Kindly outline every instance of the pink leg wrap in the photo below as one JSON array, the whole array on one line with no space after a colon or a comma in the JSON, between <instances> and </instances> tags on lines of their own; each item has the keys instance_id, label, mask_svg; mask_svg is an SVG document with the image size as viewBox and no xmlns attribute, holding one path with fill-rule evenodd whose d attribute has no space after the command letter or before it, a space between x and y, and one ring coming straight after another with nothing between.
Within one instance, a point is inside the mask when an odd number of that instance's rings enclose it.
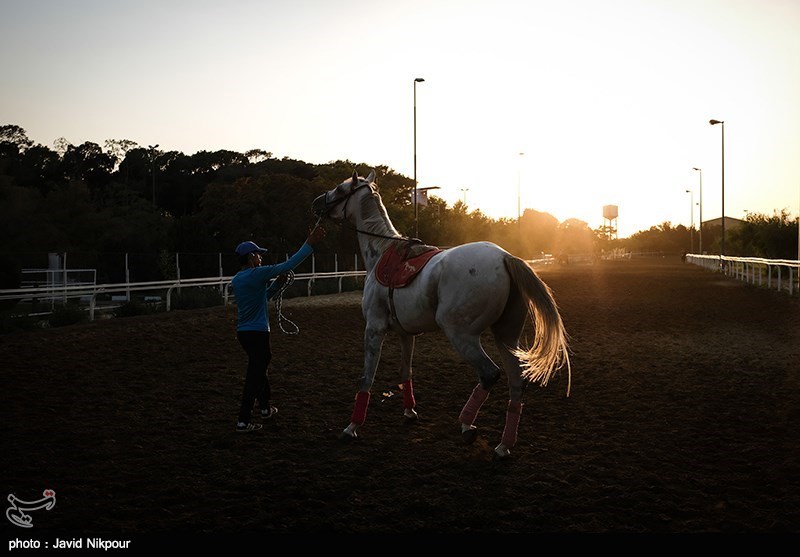
<instances>
[{"instance_id":1,"label":"pink leg wrap","mask_svg":"<svg viewBox=\"0 0 800 557\"><path fill-rule=\"evenodd\" d=\"M415 401L413 389L412 380L408 378L402 385L404 400L404 408L409 409L415 408Z\"/></svg>"},{"instance_id":2,"label":"pink leg wrap","mask_svg":"<svg viewBox=\"0 0 800 557\"><path fill-rule=\"evenodd\" d=\"M514 447L517 441L518 426L520 421L523 404L521 403L513 403L509 401L507 409L506 422L501 441L503 445L510 449Z\"/></svg>"},{"instance_id":3,"label":"pink leg wrap","mask_svg":"<svg viewBox=\"0 0 800 557\"><path fill-rule=\"evenodd\" d=\"M359 391L356 395L354 409L351 418L351 422L362 426L365 420L370 398L370 392L365 392Z\"/></svg>"},{"instance_id":4,"label":"pink leg wrap","mask_svg":"<svg viewBox=\"0 0 800 557\"><path fill-rule=\"evenodd\" d=\"M469 399L463 408L459 417L459 420L462 424L469 425L473 424L482 405L489 396L489 391L485 390L479 383L473 390Z\"/></svg>"}]
</instances>

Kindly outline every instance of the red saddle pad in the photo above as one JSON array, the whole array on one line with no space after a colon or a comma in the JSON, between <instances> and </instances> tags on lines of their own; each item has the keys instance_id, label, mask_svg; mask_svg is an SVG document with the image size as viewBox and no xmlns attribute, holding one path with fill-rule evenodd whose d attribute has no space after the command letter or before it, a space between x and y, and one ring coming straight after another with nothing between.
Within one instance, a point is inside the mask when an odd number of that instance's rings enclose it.
<instances>
[{"instance_id":1,"label":"red saddle pad","mask_svg":"<svg viewBox=\"0 0 800 557\"><path fill-rule=\"evenodd\" d=\"M401 288L407 286L432 257L441 252L441 249L433 246L416 246L410 247L406 245L399 247L395 244L386 250L377 264L375 272L378 282L385 286L393 288Z\"/></svg>"}]
</instances>

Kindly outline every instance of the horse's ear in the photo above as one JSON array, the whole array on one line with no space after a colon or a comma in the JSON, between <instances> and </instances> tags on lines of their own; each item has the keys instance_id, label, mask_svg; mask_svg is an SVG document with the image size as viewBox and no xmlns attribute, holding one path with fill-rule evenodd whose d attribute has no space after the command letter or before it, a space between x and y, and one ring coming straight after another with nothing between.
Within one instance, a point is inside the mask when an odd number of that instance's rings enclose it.
<instances>
[{"instance_id":1,"label":"horse's ear","mask_svg":"<svg viewBox=\"0 0 800 557\"><path fill-rule=\"evenodd\" d=\"M358 181L358 174L356 170L354 170L352 178L353 185L355 185Z\"/></svg>"},{"instance_id":2,"label":"horse's ear","mask_svg":"<svg viewBox=\"0 0 800 557\"><path fill-rule=\"evenodd\" d=\"M376 174L374 168L370 173L367 178L368 183L372 183L376 180L375 179Z\"/></svg>"}]
</instances>

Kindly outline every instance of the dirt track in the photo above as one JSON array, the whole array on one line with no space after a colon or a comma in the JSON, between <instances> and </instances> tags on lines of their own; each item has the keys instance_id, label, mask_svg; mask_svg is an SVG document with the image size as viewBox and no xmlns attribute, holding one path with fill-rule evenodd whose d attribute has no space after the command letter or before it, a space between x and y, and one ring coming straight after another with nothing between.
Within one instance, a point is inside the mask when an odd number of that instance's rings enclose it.
<instances>
[{"instance_id":1,"label":"dirt track","mask_svg":"<svg viewBox=\"0 0 800 557\"><path fill-rule=\"evenodd\" d=\"M296 338L280 334L273 319L273 401L281 413L259 433L243 436L232 431L243 379L244 356L234 337L232 308L173 312L0 337L2 367L3 491L30 501L50 487L58 496L54 509L31 512L35 527L24 534L68 533L99 536L144 533L346 533L745 532L800 532L800 305L798 298L748 286L668 258L541 270L540 275L553 289L572 342L572 396L565 398L566 376L528 390L517 446L506 462L491 459L502 431L507 393L501 380L477 420L481 435L474 445L461 445L457 417L476 380L440 333L417 338L414 376L420 421L405 425L395 380L399 351L394 337L387 338L362 438L347 445L336 438L349 419L361 365L363 323L357 296L284 302L285 311L302 329ZM4 520L4 530L16 536L21 531Z\"/></svg>"}]
</instances>

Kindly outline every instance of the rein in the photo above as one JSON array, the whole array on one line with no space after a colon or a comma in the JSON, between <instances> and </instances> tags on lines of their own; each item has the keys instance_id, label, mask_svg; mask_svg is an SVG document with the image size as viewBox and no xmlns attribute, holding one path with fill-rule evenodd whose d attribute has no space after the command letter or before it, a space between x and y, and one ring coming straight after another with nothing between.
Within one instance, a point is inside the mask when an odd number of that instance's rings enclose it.
<instances>
[{"instance_id":1,"label":"rein","mask_svg":"<svg viewBox=\"0 0 800 557\"><path fill-rule=\"evenodd\" d=\"M279 327L284 334L291 335L295 335L299 333L299 327L293 322L283 315L282 310L283 294L286 289L294 283L295 275L293 271L289 271L287 280L280 288L274 299L275 299L275 304ZM283 324L284 321L291 325L294 330L287 330Z\"/></svg>"},{"instance_id":2,"label":"rein","mask_svg":"<svg viewBox=\"0 0 800 557\"><path fill-rule=\"evenodd\" d=\"M420 239L407 237L408 236L389 236L375 233L357 228L348 221L344 220L339 223L342 226L346 226L358 233L378 238L391 240L398 241L404 241L413 243L417 243L421 244L422 242Z\"/></svg>"},{"instance_id":3,"label":"rein","mask_svg":"<svg viewBox=\"0 0 800 557\"><path fill-rule=\"evenodd\" d=\"M344 217L339 224L342 226L346 226L358 233L378 238L396 241L401 241L422 244L421 240L416 238L412 238L405 236L391 236L375 233L357 228L355 225L351 224L347 218L347 203L352 196L360 189L366 187L370 187L370 184L366 183L355 187L346 195L330 203L326 203L325 211L318 217L317 226L322 218L326 217L332 207L340 203L344 202L345 206L343 211Z\"/></svg>"}]
</instances>

